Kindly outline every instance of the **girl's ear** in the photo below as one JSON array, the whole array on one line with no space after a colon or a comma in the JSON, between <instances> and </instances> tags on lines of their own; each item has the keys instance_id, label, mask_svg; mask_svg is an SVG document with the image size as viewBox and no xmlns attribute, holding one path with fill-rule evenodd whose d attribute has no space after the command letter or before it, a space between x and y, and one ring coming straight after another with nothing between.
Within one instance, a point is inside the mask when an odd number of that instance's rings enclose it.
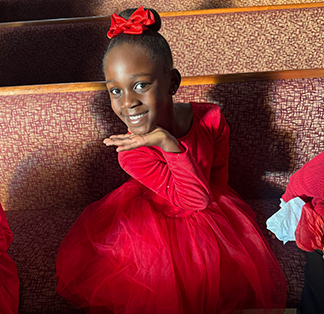
<instances>
[{"instance_id":1,"label":"girl's ear","mask_svg":"<svg viewBox=\"0 0 324 314\"><path fill-rule=\"evenodd\" d=\"M170 81L169 94L171 95L175 95L180 85L181 81L181 75L179 71L177 69L173 68L170 73L171 76Z\"/></svg>"}]
</instances>

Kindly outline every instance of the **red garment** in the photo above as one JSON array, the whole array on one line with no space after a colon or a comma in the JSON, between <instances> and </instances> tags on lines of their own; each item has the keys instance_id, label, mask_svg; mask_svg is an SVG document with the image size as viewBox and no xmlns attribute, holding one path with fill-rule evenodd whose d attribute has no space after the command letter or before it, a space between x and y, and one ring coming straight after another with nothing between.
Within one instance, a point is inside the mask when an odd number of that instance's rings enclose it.
<instances>
[{"instance_id":1,"label":"red garment","mask_svg":"<svg viewBox=\"0 0 324 314\"><path fill-rule=\"evenodd\" d=\"M286 299L286 282L282 271L253 218L254 214L248 206L228 185L228 143L229 129L218 106L211 104L193 104L193 124L188 134L179 140L186 149L183 153L167 153L156 147L143 147L118 154L120 164L133 178L99 201L89 205L73 226L61 244L57 260L57 292L79 307L90 307L90 313L100 313L99 309L109 309L115 313L159 313L172 314L233 313L234 309L251 308L281 308L270 313L283 313Z\"/></svg>"},{"instance_id":2,"label":"red garment","mask_svg":"<svg viewBox=\"0 0 324 314\"><path fill-rule=\"evenodd\" d=\"M287 202L295 197L299 197L305 201L306 203L303 208L300 220L295 231L296 243L300 248L306 251L313 251L316 249L323 250L324 242L323 236L324 234L324 158L324 151L304 165L301 169L294 173L291 177L285 193L282 198Z\"/></svg>"},{"instance_id":3,"label":"red garment","mask_svg":"<svg viewBox=\"0 0 324 314\"><path fill-rule=\"evenodd\" d=\"M0 314L18 314L19 292L19 282L17 270L16 265L6 252L8 249L13 239L12 233L10 229L4 212L0 203Z\"/></svg>"}]
</instances>

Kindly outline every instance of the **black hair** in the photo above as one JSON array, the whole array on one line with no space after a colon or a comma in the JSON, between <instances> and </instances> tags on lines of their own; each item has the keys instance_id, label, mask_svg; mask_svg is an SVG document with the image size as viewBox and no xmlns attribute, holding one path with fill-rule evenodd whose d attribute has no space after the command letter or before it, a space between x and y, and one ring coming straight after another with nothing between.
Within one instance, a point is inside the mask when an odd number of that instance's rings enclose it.
<instances>
[{"instance_id":1,"label":"black hair","mask_svg":"<svg viewBox=\"0 0 324 314\"><path fill-rule=\"evenodd\" d=\"M111 40L104 56L103 64L105 60L108 53L113 47L126 43L138 45L146 48L149 53L150 58L155 61L156 60L162 60L165 70L172 69L173 65L173 60L171 50L169 45L165 38L157 32L161 29L161 19L159 14L153 9L148 9L154 14L155 23L151 25L147 26L149 30L144 31L143 34L135 35L125 34L123 33L112 39ZM118 14L122 17L128 20L133 13L137 9L127 9Z\"/></svg>"}]
</instances>

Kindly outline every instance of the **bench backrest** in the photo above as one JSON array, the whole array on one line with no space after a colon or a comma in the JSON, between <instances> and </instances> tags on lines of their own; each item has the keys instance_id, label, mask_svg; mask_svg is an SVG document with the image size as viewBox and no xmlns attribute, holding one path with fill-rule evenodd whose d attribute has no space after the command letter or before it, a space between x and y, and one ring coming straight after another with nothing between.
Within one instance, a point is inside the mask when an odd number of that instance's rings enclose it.
<instances>
[{"instance_id":1,"label":"bench backrest","mask_svg":"<svg viewBox=\"0 0 324 314\"><path fill-rule=\"evenodd\" d=\"M51 91L28 90L13 94L8 93L8 89L0 88L0 166L1 202L7 210L15 209L19 210L49 208L70 208L81 207L101 197L125 181L127 177L119 166L115 150L102 145L102 139L111 134L125 132L125 127L115 116L110 107L108 95L103 84L92 83L88 87L74 91L69 90L69 84L51 87ZM230 184L245 198L255 198L278 197L282 194L290 175L318 153L324 150L324 78L318 78L259 81L181 86L174 101L210 101L220 105L231 129L230 146Z\"/></svg>"},{"instance_id":2,"label":"bench backrest","mask_svg":"<svg viewBox=\"0 0 324 314\"><path fill-rule=\"evenodd\" d=\"M161 33L169 42L174 58L174 64L183 76L189 76L288 70L293 69L311 69L324 67L324 48L322 36L324 29L322 18L324 14L324 7L312 7L271 10L266 6L257 11L219 13L223 11L207 10L195 11L193 15L182 11L180 16L174 12L162 17ZM43 24L27 23L0 24L0 86L7 86L75 82L103 81L102 59L109 43L106 34L109 28L109 16L92 19L70 20L43 22Z\"/></svg>"}]
</instances>

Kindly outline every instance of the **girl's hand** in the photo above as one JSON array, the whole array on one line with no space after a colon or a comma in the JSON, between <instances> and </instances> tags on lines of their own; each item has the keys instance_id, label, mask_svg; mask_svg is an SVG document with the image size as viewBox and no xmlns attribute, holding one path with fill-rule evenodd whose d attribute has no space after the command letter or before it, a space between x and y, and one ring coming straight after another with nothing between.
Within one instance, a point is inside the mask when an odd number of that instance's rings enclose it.
<instances>
[{"instance_id":1,"label":"girl's hand","mask_svg":"<svg viewBox=\"0 0 324 314\"><path fill-rule=\"evenodd\" d=\"M134 133L127 134L113 135L103 141L105 145L110 146L119 146L116 150L118 152L131 150L143 146L157 146L167 152L173 152L175 153L184 151L181 145L176 139L175 137L165 130L157 126L152 132L144 134L132 134Z\"/></svg>"}]
</instances>

